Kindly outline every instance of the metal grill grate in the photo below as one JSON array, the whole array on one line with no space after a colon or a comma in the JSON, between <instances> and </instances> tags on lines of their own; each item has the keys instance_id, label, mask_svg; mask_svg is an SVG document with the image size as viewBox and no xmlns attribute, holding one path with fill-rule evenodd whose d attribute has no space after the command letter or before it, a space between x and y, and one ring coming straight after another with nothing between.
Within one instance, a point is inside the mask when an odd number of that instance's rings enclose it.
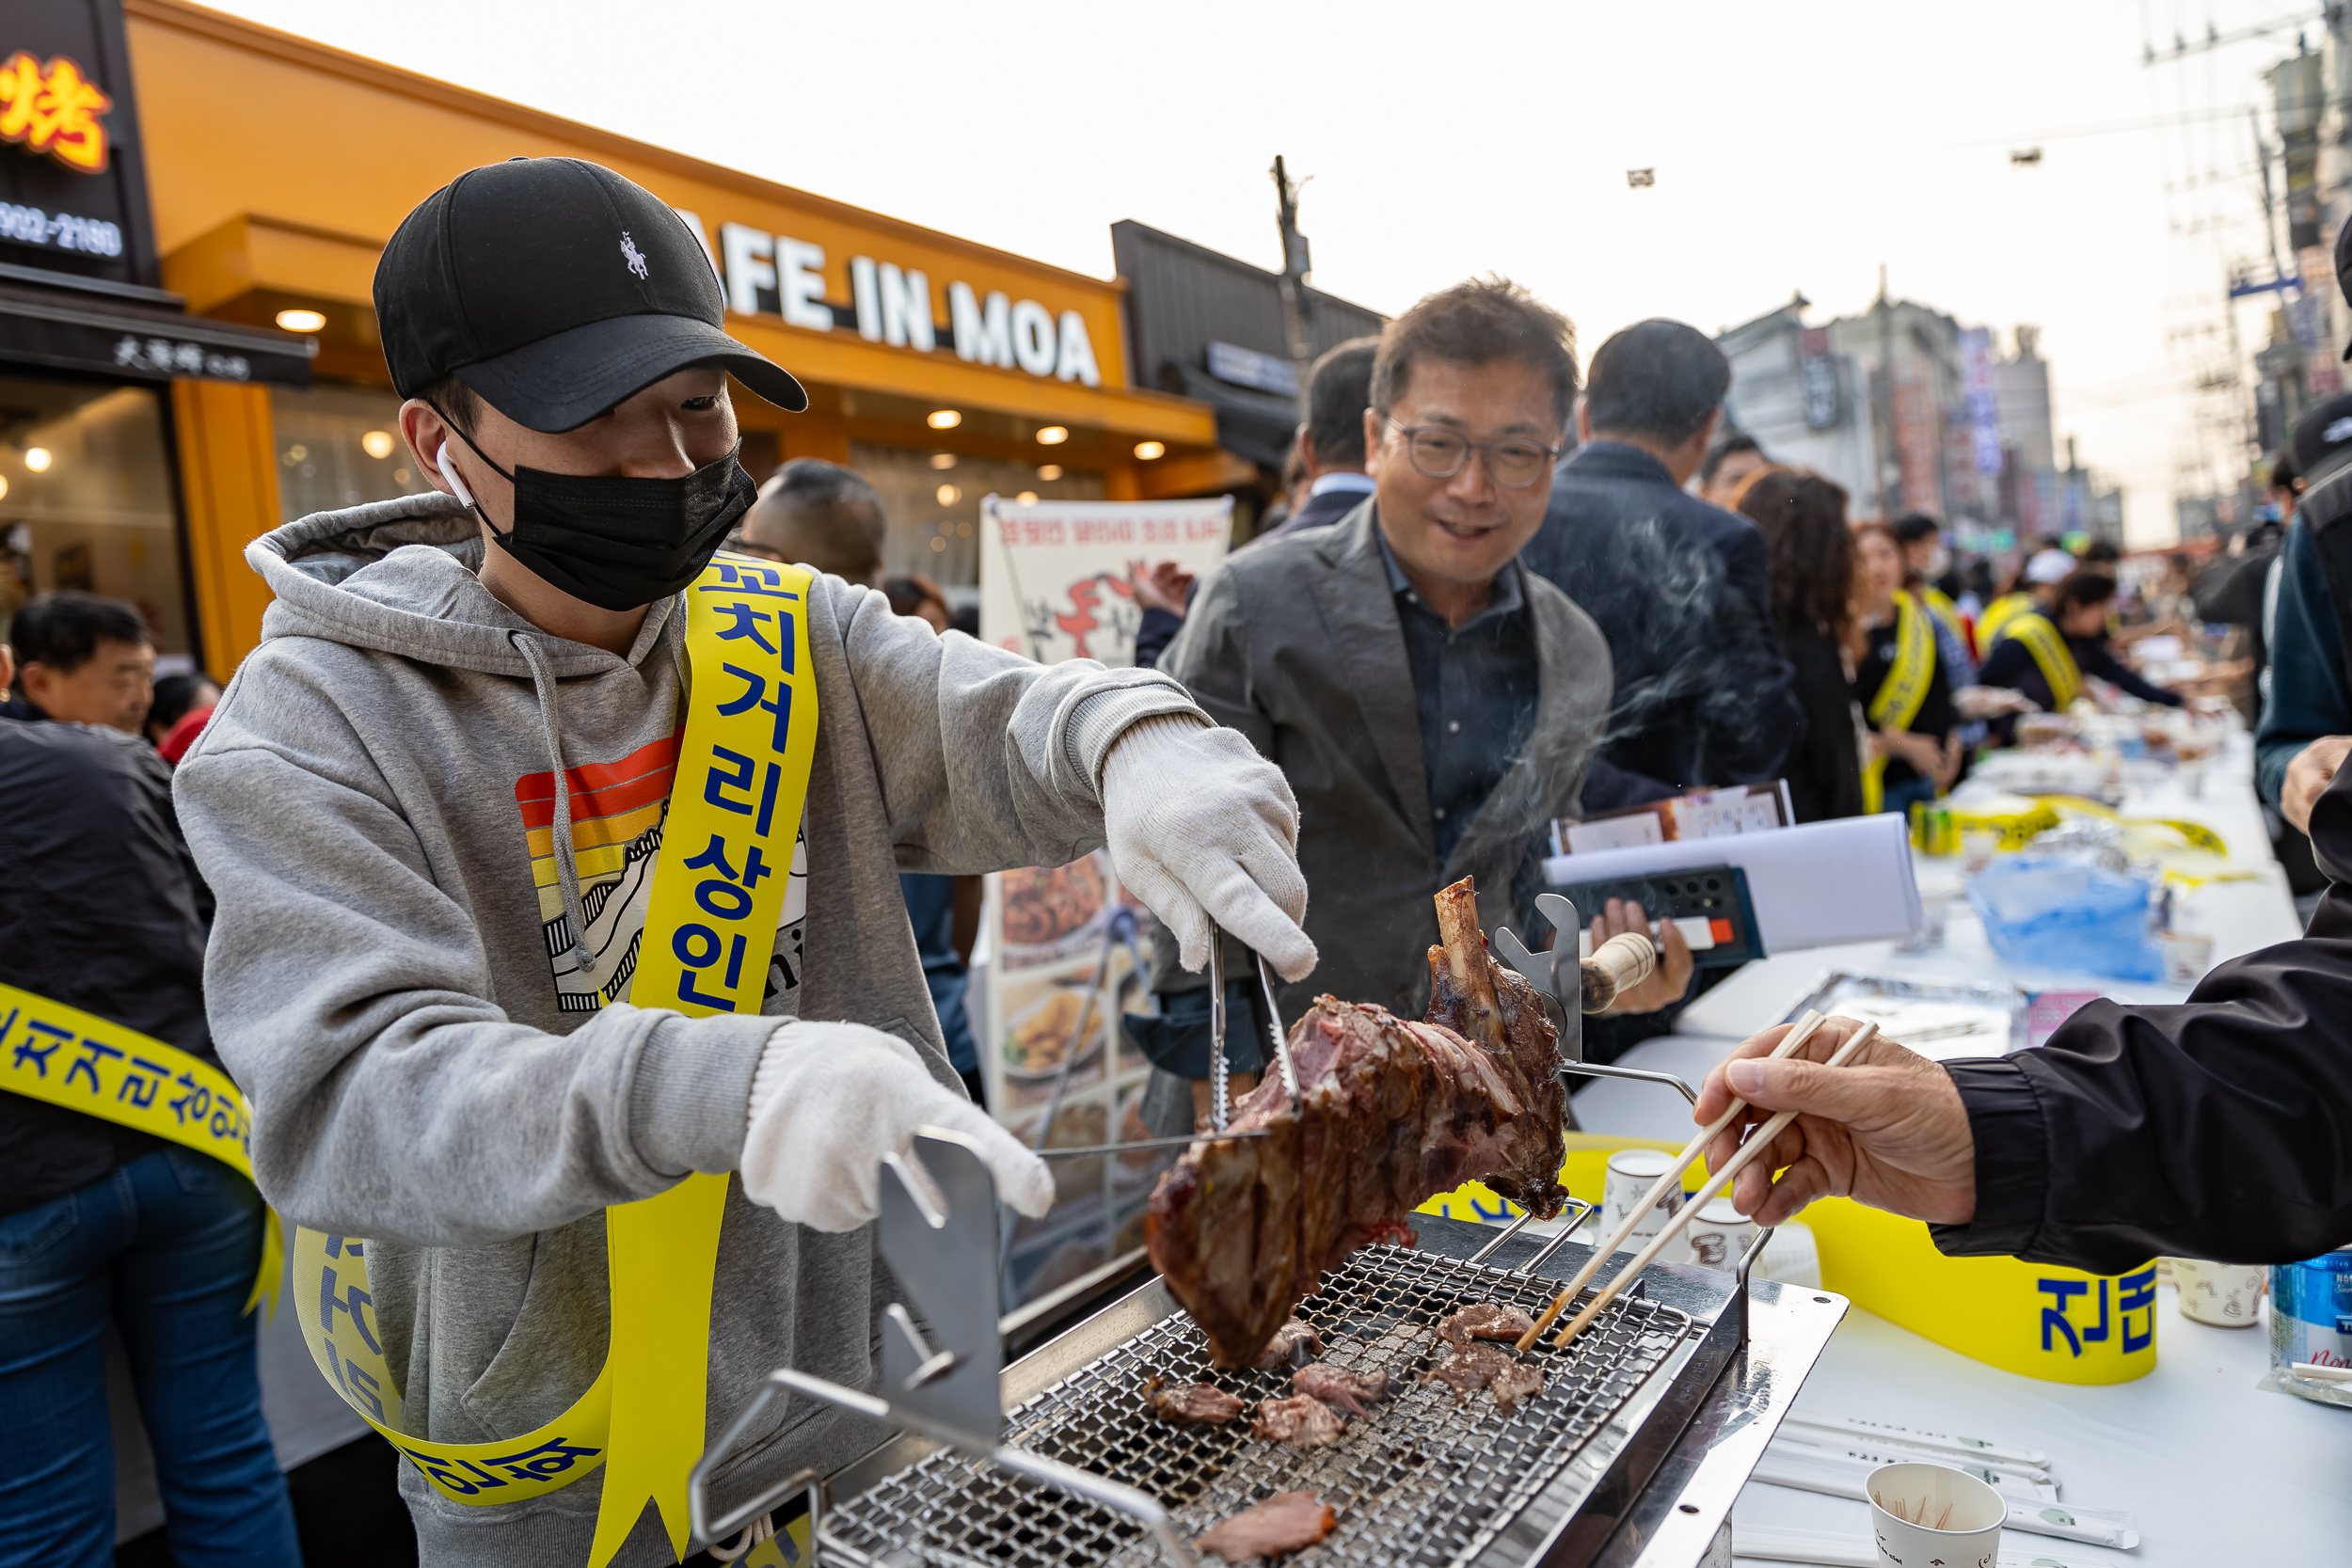
<instances>
[{"instance_id":1,"label":"metal grill grate","mask_svg":"<svg viewBox=\"0 0 2352 1568\"><path fill-rule=\"evenodd\" d=\"M1215 1383L1248 1402L1288 1395L1291 1370L1220 1372L1210 1366L1205 1339L1184 1313L1167 1318L1020 1406L1009 1418L1007 1443L1153 1493L1189 1536L1278 1491L1310 1489L1339 1513L1333 1534L1291 1560L1300 1564L1459 1564L1480 1549L1698 1327L1686 1313L1642 1300L1620 1300L1565 1353L1543 1344L1530 1354L1546 1380L1543 1393L1507 1415L1484 1389L1460 1400L1445 1386L1417 1379L1440 1358L1437 1322L1472 1301L1494 1301L1538 1313L1557 1286L1390 1244L1359 1251L1296 1310L1322 1334L1326 1361L1356 1370L1388 1370L1393 1393L1333 1447L1305 1449L1249 1437L1250 1408L1228 1427L1169 1426L1149 1416L1142 1394L1148 1377ZM1152 1564L1159 1555L1134 1521L952 1451L936 1452L832 1512L822 1531L826 1552L851 1562L897 1568L953 1564L983 1568L1057 1568L1080 1563Z\"/></svg>"}]
</instances>

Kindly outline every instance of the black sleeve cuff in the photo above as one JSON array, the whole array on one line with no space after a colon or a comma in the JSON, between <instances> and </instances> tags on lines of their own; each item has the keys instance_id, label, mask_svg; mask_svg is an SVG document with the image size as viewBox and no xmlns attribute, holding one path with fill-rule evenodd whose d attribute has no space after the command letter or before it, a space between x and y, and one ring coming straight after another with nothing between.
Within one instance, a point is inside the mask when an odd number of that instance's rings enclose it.
<instances>
[{"instance_id":1,"label":"black sleeve cuff","mask_svg":"<svg viewBox=\"0 0 2352 1568\"><path fill-rule=\"evenodd\" d=\"M1976 1212L1966 1225L1931 1227L1931 1239L1947 1256L2016 1255L2028 1251L2042 1226L2048 1183L2048 1138L2039 1101L2023 1069L2010 1057L1953 1061L1943 1065L1960 1092L1968 1116L1975 1147Z\"/></svg>"}]
</instances>

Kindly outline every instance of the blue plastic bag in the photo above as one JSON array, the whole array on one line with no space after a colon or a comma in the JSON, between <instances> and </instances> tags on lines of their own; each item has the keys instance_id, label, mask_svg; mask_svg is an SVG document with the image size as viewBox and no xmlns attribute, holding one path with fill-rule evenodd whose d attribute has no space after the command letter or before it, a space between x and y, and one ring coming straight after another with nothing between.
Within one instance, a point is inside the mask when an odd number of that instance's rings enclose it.
<instances>
[{"instance_id":1,"label":"blue plastic bag","mask_svg":"<svg viewBox=\"0 0 2352 1568\"><path fill-rule=\"evenodd\" d=\"M2151 885L2144 879L2074 860L2026 855L1997 859L1969 882L1967 895L1981 918L1991 946L2007 961L2038 969L2074 970L2109 978L2152 981L2163 976L2162 958L2150 935Z\"/></svg>"}]
</instances>

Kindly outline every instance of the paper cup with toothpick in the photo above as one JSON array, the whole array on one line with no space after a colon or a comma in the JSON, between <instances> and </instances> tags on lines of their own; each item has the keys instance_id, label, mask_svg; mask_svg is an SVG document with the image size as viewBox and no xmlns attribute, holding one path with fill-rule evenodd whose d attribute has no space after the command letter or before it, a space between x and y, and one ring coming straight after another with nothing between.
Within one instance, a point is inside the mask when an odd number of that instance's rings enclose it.
<instances>
[{"instance_id":1,"label":"paper cup with toothpick","mask_svg":"<svg viewBox=\"0 0 2352 1568\"><path fill-rule=\"evenodd\" d=\"M1886 1465L1871 1472L1866 1481L1879 1563L1884 1568L1926 1568L1932 1563L1950 1568L1995 1568L2007 1503L1994 1488L1956 1468L1926 1462Z\"/></svg>"}]
</instances>

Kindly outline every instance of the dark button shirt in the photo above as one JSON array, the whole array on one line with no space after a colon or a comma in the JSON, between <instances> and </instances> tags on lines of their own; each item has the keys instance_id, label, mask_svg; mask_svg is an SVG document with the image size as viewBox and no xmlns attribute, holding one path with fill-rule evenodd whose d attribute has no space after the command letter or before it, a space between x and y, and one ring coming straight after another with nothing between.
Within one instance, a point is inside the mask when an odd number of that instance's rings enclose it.
<instances>
[{"instance_id":1,"label":"dark button shirt","mask_svg":"<svg viewBox=\"0 0 2352 1568\"><path fill-rule=\"evenodd\" d=\"M1398 610L1413 683L1438 855L1442 863L1524 745L1533 728L1538 690L1538 666L1533 625L1515 562L1497 574L1489 605L1455 628L1422 603L1382 538L1380 546Z\"/></svg>"}]
</instances>

